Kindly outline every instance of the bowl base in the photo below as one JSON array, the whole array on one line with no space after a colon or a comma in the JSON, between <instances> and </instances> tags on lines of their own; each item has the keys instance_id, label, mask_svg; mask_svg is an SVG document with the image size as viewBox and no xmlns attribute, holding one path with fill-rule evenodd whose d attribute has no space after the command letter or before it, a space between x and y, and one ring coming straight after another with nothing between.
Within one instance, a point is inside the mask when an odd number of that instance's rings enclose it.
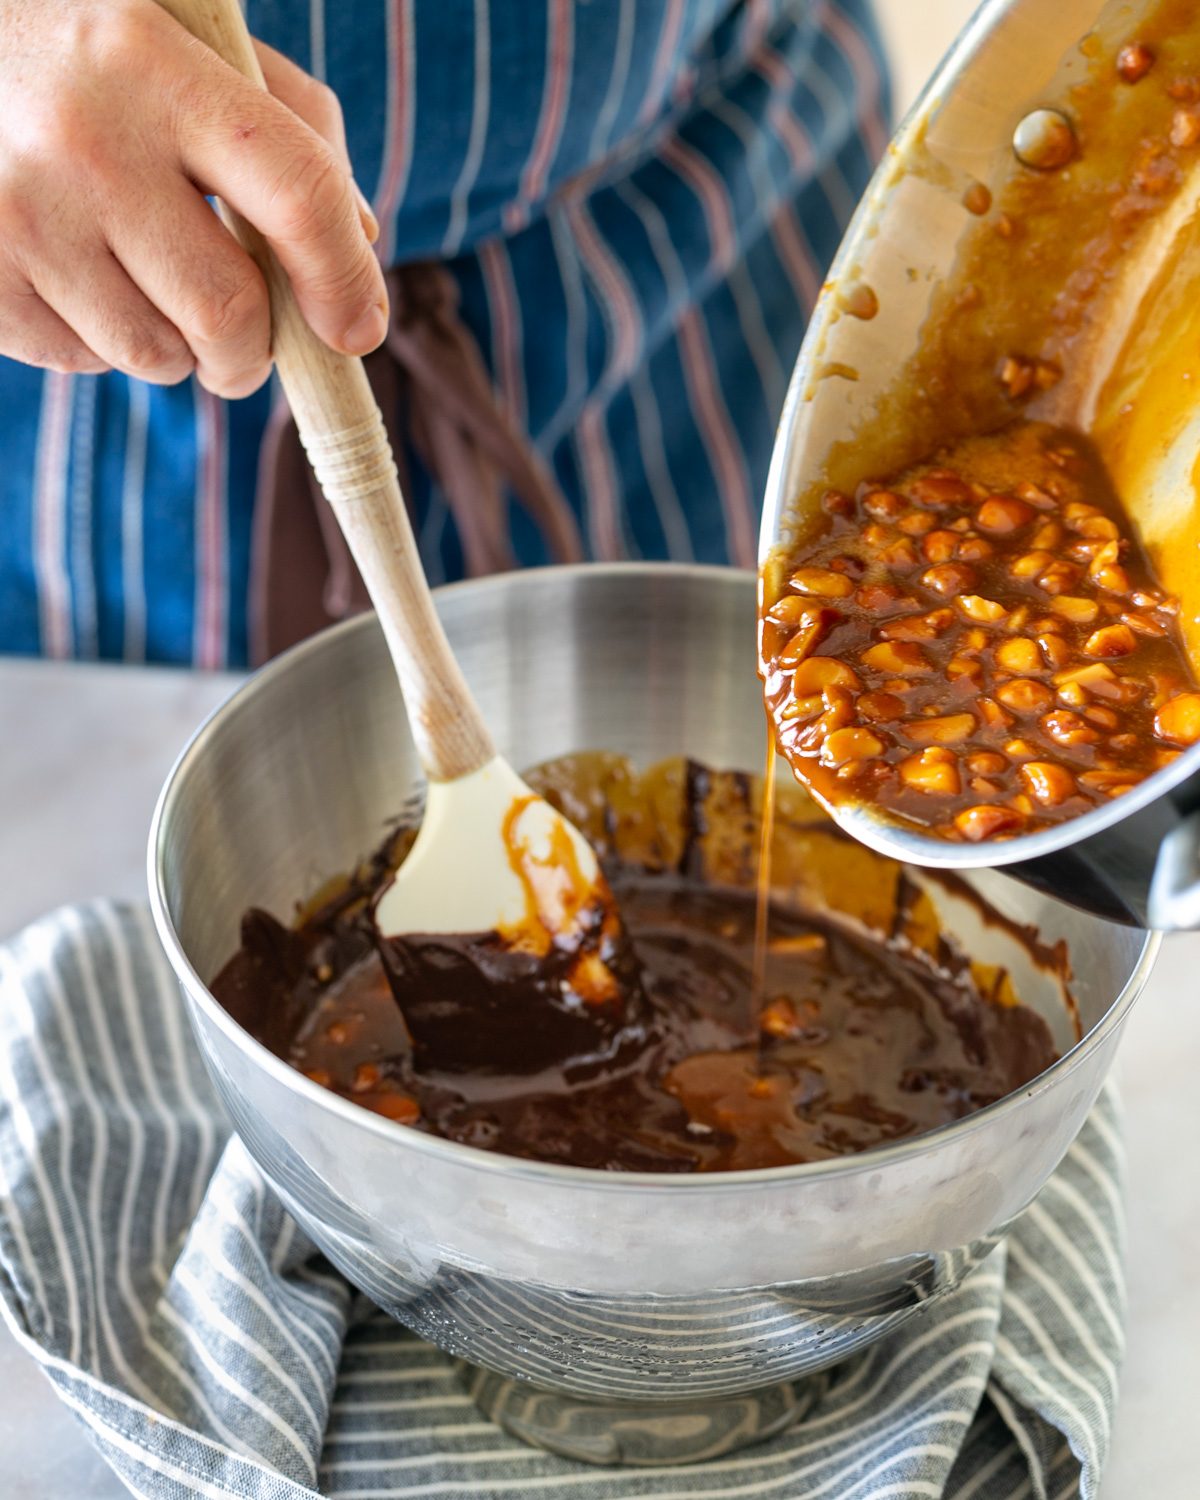
<instances>
[{"instance_id":1,"label":"bowl base","mask_svg":"<svg viewBox=\"0 0 1200 1500\"><path fill-rule=\"evenodd\" d=\"M804 1416L825 1386L825 1377L819 1374L797 1383L786 1382L754 1391L703 1401L672 1403L593 1401L551 1392L460 1361L458 1375L485 1416L516 1438L566 1458L598 1465L668 1466L709 1460L773 1437Z\"/></svg>"}]
</instances>

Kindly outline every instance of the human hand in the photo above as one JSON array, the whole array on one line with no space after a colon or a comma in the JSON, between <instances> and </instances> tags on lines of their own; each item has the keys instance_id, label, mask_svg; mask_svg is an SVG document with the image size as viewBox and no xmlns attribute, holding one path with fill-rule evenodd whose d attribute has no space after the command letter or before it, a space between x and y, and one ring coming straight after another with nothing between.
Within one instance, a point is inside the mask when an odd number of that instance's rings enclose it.
<instances>
[{"instance_id":1,"label":"human hand","mask_svg":"<svg viewBox=\"0 0 1200 1500\"><path fill-rule=\"evenodd\" d=\"M260 271L220 222L204 195L217 195L265 235L292 281L301 310L316 333L335 350L362 355L382 342L386 328L386 290L371 243L378 231L368 205L353 183L339 105L332 92L272 49L255 43L269 92L263 92L209 51L152 0L0 0L0 354L59 371L95 373L112 367L153 383L174 384L194 370L204 387L225 398L250 394L270 373L268 296Z\"/></svg>"}]
</instances>

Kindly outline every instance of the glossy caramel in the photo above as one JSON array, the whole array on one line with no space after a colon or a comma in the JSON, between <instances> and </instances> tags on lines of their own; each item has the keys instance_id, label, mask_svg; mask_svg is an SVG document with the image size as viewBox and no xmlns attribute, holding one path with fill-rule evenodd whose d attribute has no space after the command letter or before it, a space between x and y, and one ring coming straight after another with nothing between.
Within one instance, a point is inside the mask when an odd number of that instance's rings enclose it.
<instances>
[{"instance_id":1,"label":"glossy caramel","mask_svg":"<svg viewBox=\"0 0 1200 1500\"><path fill-rule=\"evenodd\" d=\"M507 1154L610 1170L715 1171L822 1159L901 1139L951 1121L1009 1092L1045 1068L1056 1054L1045 1021L1018 1003L1003 973L973 965L938 936L930 905L899 868L849 844L809 806L787 797L776 821L773 857L779 881L766 925L761 1007L754 994L755 877L762 795L755 779L676 761L640 776L618 757L586 756L560 761L529 779L577 823L601 853L623 926L602 951L620 992L601 999L580 994L572 981L573 952L529 953L493 932L378 942L369 912L401 849L394 844L308 907L293 929L256 910L243 921L242 946L213 983L214 993L241 1022L309 1077L367 1108L420 1130ZM1031 936L1028 949L1042 967L1059 967L1062 956L1038 951Z\"/></svg>"}]
</instances>

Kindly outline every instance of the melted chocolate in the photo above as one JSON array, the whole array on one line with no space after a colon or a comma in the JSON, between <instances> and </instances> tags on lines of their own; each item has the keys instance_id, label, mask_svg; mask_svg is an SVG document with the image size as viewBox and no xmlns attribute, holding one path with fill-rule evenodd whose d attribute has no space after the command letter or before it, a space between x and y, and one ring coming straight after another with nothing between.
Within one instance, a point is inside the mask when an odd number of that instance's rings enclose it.
<instances>
[{"instance_id":1,"label":"melted chocolate","mask_svg":"<svg viewBox=\"0 0 1200 1500\"><path fill-rule=\"evenodd\" d=\"M641 967L627 939L600 941L599 956L618 988L612 1000L595 1000L577 978L581 947L597 940L588 924L575 943L542 953L513 949L500 934L422 935L380 940L380 952L392 991L407 1023L415 1069L424 1076L471 1075L524 1079L550 1069L573 1079L598 1072L643 1045L650 1019L643 992Z\"/></svg>"},{"instance_id":2,"label":"melted chocolate","mask_svg":"<svg viewBox=\"0 0 1200 1500\"><path fill-rule=\"evenodd\" d=\"M680 779L683 835L669 861L604 860L625 932L603 954L620 993L600 1000L572 980L575 953L553 951L546 957L512 952L494 933L413 938L376 945L369 902L387 877L389 859L378 857L292 929L259 910L246 914L241 947L212 985L222 1003L282 1058L345 1097L423 1131L511 1155L602 1169L689 1172L773 1166L838 1156L927 1131L1002 1097L1042 1071L1056 1057L1048 1028L1040 1016L999 993L942 939L931 953L912 940L902 919L912 902L899 882L892 933L873 936L792 904L772 906L760 1012L754 1002L754 890L704 882L717 860L710 823L746 821L751 783L690 767Z\"/></svg>"}]
</instances>

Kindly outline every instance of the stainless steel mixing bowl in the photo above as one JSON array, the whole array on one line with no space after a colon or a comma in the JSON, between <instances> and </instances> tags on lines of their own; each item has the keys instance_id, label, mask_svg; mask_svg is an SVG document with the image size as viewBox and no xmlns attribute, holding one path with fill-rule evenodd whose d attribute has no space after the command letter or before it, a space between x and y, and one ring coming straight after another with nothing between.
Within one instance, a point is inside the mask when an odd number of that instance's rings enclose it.
<instances>
[{"instance_id":1,"label":"stainless steel mixing bowl","mask_svg":"<svg viewBox=\"0 0 1200 1500\"><path fill-rule=\"evenodd\" d=\"M971 878L997 908L1070 945L1085 1040L1074 1040L1058 987L1032 974L1017 977L1026 1000L1044 1012L1066 1056L1025 1089L961 1122L889 1148L803 1167L691 1177L602 1173L509 1159L406 1130L321 1089L254 1042L213 999L205 984L237 946L240 913L254 903L286 915L325 878L352 867L414 791L419 776L391 666L374 619L366 616L319 636L262 670L200 729L169 777L151 831L150 884L157 928L186 995L202 1053L234 1125L287 1206L334 1263L400 1321L486 1372L473 1383L486 1408L516 1433L581 1458L671 1461L721 1452L769 1433L794 1415L802 1398L788 1382L859 1350L959 1282L1035 1195L1074 1137L1106 1074L1127 1011L1146 980L1158 939L1093 918L988 871ZM754 665L754 577L720 569L628 565L532 571L443 589L438 599L448 633L502 751L519 767L583 748L622 751L643 764L685 751L713 766L760 769L766 733ZM943 923L975 956L1019 963L1011 938L935 887Z\"/></svg>"}]
</instances>

